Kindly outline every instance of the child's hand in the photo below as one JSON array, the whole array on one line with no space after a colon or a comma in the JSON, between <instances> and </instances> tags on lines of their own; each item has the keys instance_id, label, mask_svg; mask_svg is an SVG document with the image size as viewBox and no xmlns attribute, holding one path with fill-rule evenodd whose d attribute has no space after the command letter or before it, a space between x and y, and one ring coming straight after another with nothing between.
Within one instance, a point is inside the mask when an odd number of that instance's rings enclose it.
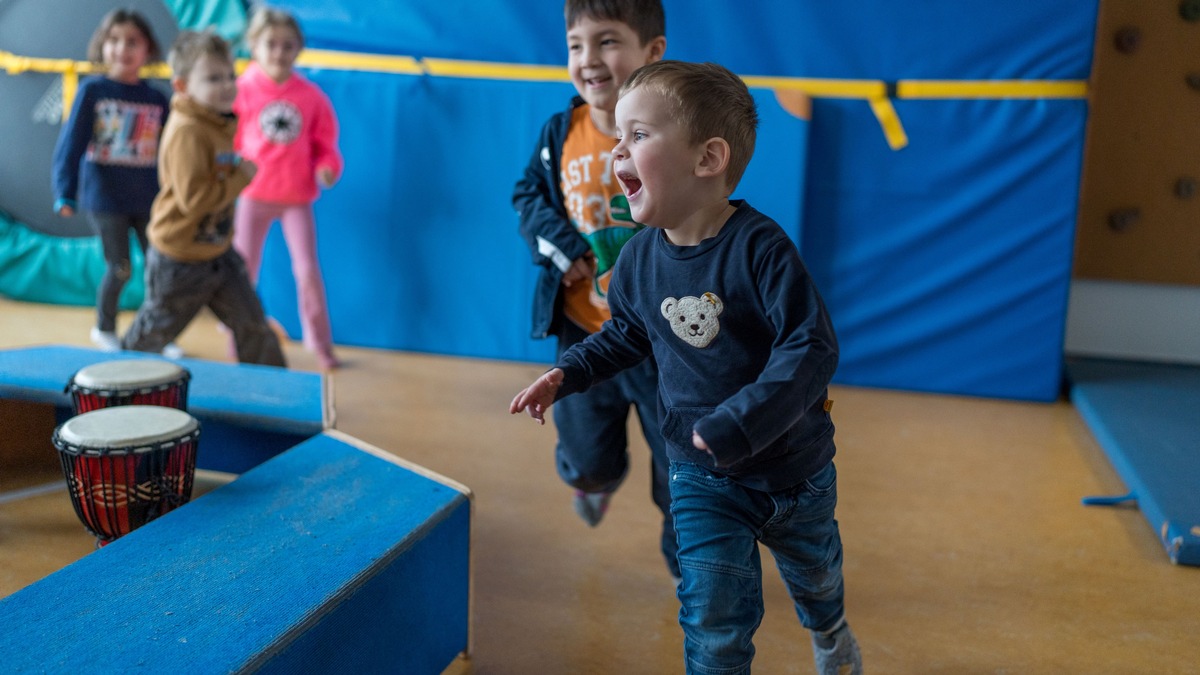
<instances>
[{"instance_id":1,"label":"child's hand","mask_svg":"<svg viewBox=\"0 0 1200 675\"><path fill-rule=\"evenodd\" d=\"M238 166L239 169L245 173L248 178L253 179L257 172L257 166L253 161L246 159L242 159Z\"/></svg>"},{"instance_id":2,"label":"child's hand","mask_svg":"<svg viewBox=\"0 0 1200 675\"><path fill-rule=\"evenodd\" d=\"M570 268L563 274L562 281L562 286L571 287L574 283L590 279L594 277L594 258L591 252L575 260Z\"/></svg>"},{"instance_id":3,"label":"child's hand","mask_svg":"<svg viewBox=\"0 0 1200 675\"><path fill-rule=\"evenodd\" d=\"M316 170L316 180L321 188L326 189L331 188L335 181L334 171L329 167L321 167Z\"/></svg>"},{"instance_id":4,"label":"child's hand","mask_svg":"<svg viewBox=\"0 0 1200 675\"><path fill-rule=\"evenodd\" d=\"M693 431L692 440L694 447L707 453L711 457L713 457L715 463L715 456L709 448L704 440L697 432Z\"/></svg>"},{"instance_id":5,"label":"child's hand","mask_svg":"<svg viewBox=\"0 0 1200 675\"><path fill-rule=\"evenodd\" d=\"M63 217L72 217L75 213L74 209L70 206L65 204L58 208L57 214Z\"/></svg>"},{"instance_id":6,"label":"child's hand","mask_svg":"<svg viewBox=\"0 0 1200 675\"><path fill-rule=\"evenodd\" d=\"M556 394L562 383L564 375L562 369L554 368L541 376L532 384L516 396L510 405L510 414L515 414L527 410L529 415L541 424L545 423L544 414L554 402Z\"/></svg>"}]
</instances>

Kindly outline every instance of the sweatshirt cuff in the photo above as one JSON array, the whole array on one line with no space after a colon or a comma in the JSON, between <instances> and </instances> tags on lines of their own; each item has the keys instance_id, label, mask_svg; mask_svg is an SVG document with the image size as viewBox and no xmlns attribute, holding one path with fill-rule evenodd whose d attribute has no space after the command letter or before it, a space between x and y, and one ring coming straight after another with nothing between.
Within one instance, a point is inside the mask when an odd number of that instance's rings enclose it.
<instances>
[{"instance_id":1,"label":"sweatshirt cuff","mask_svg":"<svg viewBox=\"0 0 1200 675\"><path fill-rule=\"evenodd\" d=\"M589 379L586 373L583 369L568 363L561 362L553 366L562 370L564 374L564 379L556 393L555 402L569 395L583 392L589 388Z\"/></svg>"},{"instance_id":2,"label":"sweatshirt cuff","mask_svg":"<svg viewBox=\"0 0 1200 675\"><path fill-rule=\"evenodd\" d=\"M694 430L704 441L714 458L717 467L729 466L746 457L750 454L749 442L729 412L718 410L694 423Z\"/></svg>"}]
</instances>

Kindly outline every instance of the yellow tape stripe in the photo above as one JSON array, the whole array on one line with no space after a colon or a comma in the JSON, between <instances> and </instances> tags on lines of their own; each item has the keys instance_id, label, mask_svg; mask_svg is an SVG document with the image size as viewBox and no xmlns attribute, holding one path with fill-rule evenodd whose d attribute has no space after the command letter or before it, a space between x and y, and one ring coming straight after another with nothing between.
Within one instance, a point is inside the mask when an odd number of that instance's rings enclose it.
<instances>
[{"instance_id":1,"label":"yellow tape stripe","mask_svg":"<svg viewBox=\"0 0 1200 675\"><path fill-rule=\"evenodd\" d=\"M880 124L889 145L893 150L899 150L908 145L908 139L890 98L883 97L867 99L871 108Z\"/></svg>"},{"instance_id":2,"label":"yellow tape stripe","mask_svg":"<svg viewBox=\"0 0 1200 675\"><path fill-rule=\"evenodd\" d=\"M952 81L948 80L903 80L897 83L896 92L897 98L923 99L970 98L990 98L1001 99L1024 98L1084 98L1087 94L1087 82L1075 80L1052 81L1028 80Z\"/></svg>"},{"instance_id":3,"label":"yellow tape stripe","mask_svg":"<svg viewBox=\"0 0 1200 675\"><path fill-rule=\"evenodd\" d=\"M297 60L298 64L305 67L341 69L415 75L426 74L434 76L537 81L570 81L567 71L564 67L428 58L418 60L412 57L306 49ZM1084 98L1087 94L1087 82L1079 80L1048 81L1044 80L900 80L896 85L895 98ZM814 97L875 99L886 96L888 88L883 81L759 76L746 76L742 79L751 87L802 91ZM0 50L0 66L10 74L26 72L81 73L103 72L104 66L83 61L24 57ZM161 63L142 69L146 77L167 78L170 72L166 64Z\"/></svg>"},{"instance_id":4,"label":"yellow tape stripe","mask_svg":"<svg viewBox=\"0 0 1200 675\"><path fill-rule=\"evenodd\" d=\"M62 118L64 122L69 116L72 103L78 88L78 75L73 69L62 73L62 95L63 105Z\"/></svg>"},{"instance_id":5,"label":"yellow tape stripe","mask_svg":"<svg viewBox=\"0 0 1200 675\"><path fill-rule=\"evenodd\" d=\"M868 99L885 97L887 89L883 82L870 80L846 80L780 77L744 76L743 81L750 87L764 88L776 90L798 90L817 98L849 98Z\"/></svg>"},{"instance_id":6,"label":"yellow tape stripe","mask_svg":"<svg viewBox=\"0 0 1200 675\"><path fill-rule=\"evenodd\" d=\"M459 60L355 53L308 49L297 60L298 66L415 75L517 81L570 82L568 72L564 67ZM1017 99L1084 98L1087 94L1087 82L1078 80L902 80L896 83L893 96L898 99ZM888 85L884 81L758 76L744 76L747 86L782 91L799 91L815 98L866 99L880 124L890 147L897 150L907 145L907 137L889 94ZM104 71L101 65L64 59L23 58L0 50L0 66L11 75L29 71L60 73L64 76L64 118L73 98L79 74ZM165 63L142 69L145 77L168 78L171 73ZM239 72L245 67L245 60L238 60Z\"/></svg>"},{"instance_id":7,"label":"yellow tape stripe","mask_svg":"<svg viewBox=\"0 0 1200 675\"><path fill-rule=\"evenodd\" d=\"M424 58L421 62L428 74L434 76L527 81L548 81L569 82L570 78L566 67L497 63L429 58Z\"/></svg>"},{"instance_id":8,"label":"yellow tape stripe","mask_svg":"<svg viewBox=\"0 0 1200 675\"><path fill-rule=\"evenodd\" d=\"M424 74L417 60L409 56L401 56L366 54L305 49L296 60L298 65L308 67L365 71L372 71L414 75Z\"/></svg>"},{"instance_id":9,"label":"yellow tape stripe","mask_svg":"<svg viewBox=\"0 0 1200 675\"><path fill-rule=\"evenodd\" d=\"M18 56L8 52L0 51L0 67L13 76L25 72L44 72L61 73L74 72L78 73L103 72L103 66L84 61L76 61L69 59L55 59Z\"/></svg>"}]
</instances>

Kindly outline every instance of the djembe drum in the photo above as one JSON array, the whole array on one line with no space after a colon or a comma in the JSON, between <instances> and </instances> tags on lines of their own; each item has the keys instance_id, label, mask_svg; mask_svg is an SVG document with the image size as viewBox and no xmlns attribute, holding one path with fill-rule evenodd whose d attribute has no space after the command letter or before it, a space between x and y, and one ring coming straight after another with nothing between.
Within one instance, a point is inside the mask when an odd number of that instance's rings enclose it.
<instances>
[{"instance_id":1,"label":"djembe drum","mask_svg":"<svg viewBox=\"0 0 1200 675\"><path fill-rule=\"evenodd\" d=\"M154 405L186 410L190 374L188 370L172 362L148 358L113 360L89 365L76 372L66 386L65 392L70 393L75 415L103 408L128 405Z\"/></svg>"},{"instance_id":2,"label":"djembe drum","mask_svg":"<svg viewBox=\"0 0 1200 675\"><path fill-rule=\"evenodd\" d=\"M200 426L197 420L184 411L162 406L129 405L95 410L73 417L55 429L52 440L58 452L74 509L87 530L97 537L97 546L103 546L187 502L191 499Z\"/></svg>"}]
</instances>

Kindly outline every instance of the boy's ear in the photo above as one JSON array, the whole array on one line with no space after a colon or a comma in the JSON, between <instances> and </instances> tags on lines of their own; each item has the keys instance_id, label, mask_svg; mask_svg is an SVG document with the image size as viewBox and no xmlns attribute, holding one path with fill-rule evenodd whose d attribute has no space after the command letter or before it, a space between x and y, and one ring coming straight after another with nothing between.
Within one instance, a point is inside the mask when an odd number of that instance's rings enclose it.
<instances>
[{"instance_id":1,"label":"boy's ear","mask_svg":"<svg viewBox=\"0 0 1200 675\"><path fill-rule=\"evenodd\" d=\"M665 36L658 36L650 41L647 46L648 48L647 57L647 63L651 63L656 62L662 59L665 53L666 45L666 40Z\"/></svg>"},{"instance_id":2,"label":"boy's ear","mask_svg":"<svg viewBox=\"0 0 1200 675\"><path fill-rule=\"evenodd\" d=\"M172 90L177 93L185 93L186 89L186 79L179 77L173 77L170 79Z\"/></svg>"},{"instance_id":3,"label":"boy's ear","mask_svg":"<svg viewBox=\"0 0 1200 675\"><path fill-rule=\"evenodd\" d=\"M730 156L730 146L725 139L718 137L713 137L702 143L699 156L694 173L699 177L713 177L723 175L728 167Z\"/></svg>"}]
</instances>

